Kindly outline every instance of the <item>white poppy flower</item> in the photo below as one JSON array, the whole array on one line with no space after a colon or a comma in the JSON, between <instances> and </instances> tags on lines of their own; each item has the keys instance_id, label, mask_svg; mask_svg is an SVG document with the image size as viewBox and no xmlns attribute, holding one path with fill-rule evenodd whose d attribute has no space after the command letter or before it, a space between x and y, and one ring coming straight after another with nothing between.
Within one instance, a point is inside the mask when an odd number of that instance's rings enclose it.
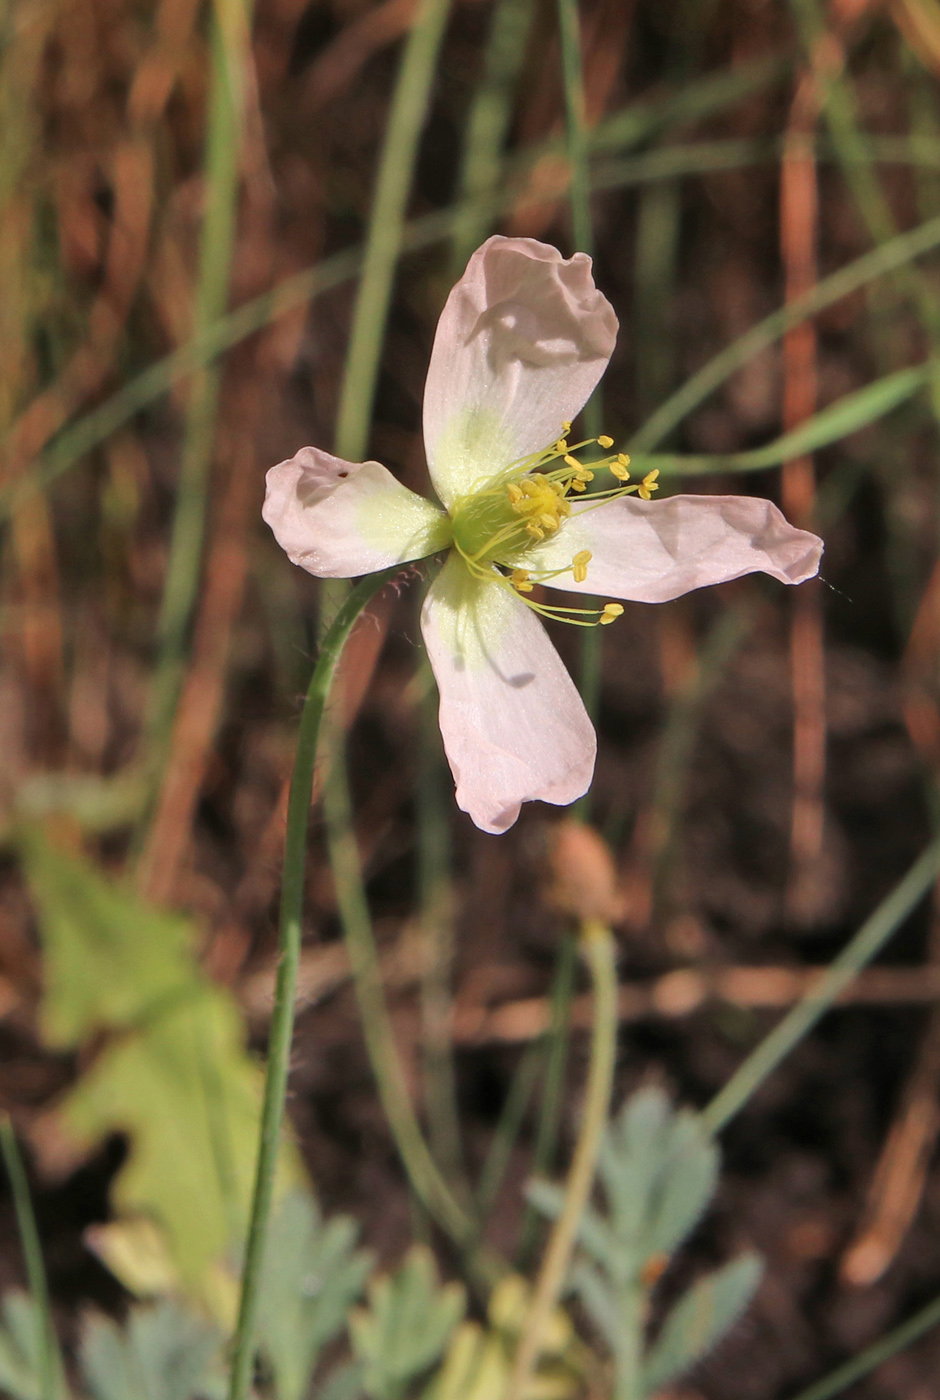
<instances>
[{"instance_id":1,"label":"white poppy flower","mask_svg":"<svg viewBox=\"0 0 940 1400\"><path fill-rule=\"evenodd\" d=\"M431 480L443 507L408 490L377 462L348 463L312 446L268 471L264 517L292 561L319 577L359 576L450 549L445 565L431 584L422 612L422 631L440 693L440 725L459 804L485 832L503 832L516 821L522 802L536 798L565 806L588 790L594 767L597 740L579 695L539 619L539 613L587 626L613 621L623 608L611 602L601 610L551 607L533 599L534 585L635 601L659 602L758 570L791 584L816 574L822 547L816 536L791 526L771 502L748 497L683 495L652 502L656 473L628 486L627 459L618 453L587 464L574 457L565 435L606 368L619 328L613 309L592 280L590 258L580 253L566 260L551 245L496 236L477 250L448 299L439 321L425 388L424 433ZM584 495L586 482L602 470L611 473L611 489Z\"/></svg>"}]
</instances>

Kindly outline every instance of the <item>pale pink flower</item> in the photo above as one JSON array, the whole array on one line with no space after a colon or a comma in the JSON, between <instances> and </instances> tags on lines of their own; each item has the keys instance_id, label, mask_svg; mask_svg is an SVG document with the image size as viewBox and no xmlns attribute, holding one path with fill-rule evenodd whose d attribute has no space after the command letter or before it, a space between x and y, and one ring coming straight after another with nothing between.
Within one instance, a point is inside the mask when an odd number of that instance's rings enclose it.
<instances>
[{"instance_id":1,"label":"pale pink flower","mask_svg":"<svg viewBox=\"0 0 940 1400\"><path fill-rule=\"evenodd\" d=\"M431 480L443 507L408 490L377 462L352 465L312 446L268 471L264 517L293 562L320 577L355 577L449 549L448 559L430 587L422 612L422 631L440 693L440 725L459 804L485 832L503 832L516 821L522 801L538 799L564 806L587 791L594 769L596 740L582 701L538 616L560 616L583 625L611 621L623 608L609 603L601 612L549 607L532 598L533 585L636 601L659 602L760 569L787 584L815 575L823 545L815 536L791 526L771 502L747 497L682 495L651 502L655 474L627 487L626 459L615 455L582 465L565 439L571 423L594 389L614 348L618 324L612 308L592 280L590 258L580 253L565 261L555 248L532 240L492 237L476 252L448 299L438 324L424 394L424 435ZM591 470L610 472L611 489L598 495L582 495Z\"/></svg>"}]
</instances>

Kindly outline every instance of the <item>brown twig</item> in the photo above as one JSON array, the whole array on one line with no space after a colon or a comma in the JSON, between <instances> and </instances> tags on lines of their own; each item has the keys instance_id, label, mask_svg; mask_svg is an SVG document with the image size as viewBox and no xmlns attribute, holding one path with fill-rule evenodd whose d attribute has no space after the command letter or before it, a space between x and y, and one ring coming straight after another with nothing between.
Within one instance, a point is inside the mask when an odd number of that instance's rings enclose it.
<instances>
[{"instance_id":1,"label":"brown twig","mask_svg":"<svg viewBox=\"0 0 940 1400\"><path fill-rule=\"evenodd\" d=\"M866 1287L882 1276L895 1258L921 1205L929 1166L940 1131L940 1008L933 1008L913 1069L907 1081L896 1116L881 1153L869 1190L865 1211L857 1234L843 1256L840 1272L845 1282ZM940 885L934 892L930 947L931 975L940 971Z\"/></svg>"},{"instance_id":2,"label":"brown twig","mask_svg":"<svg viewBox=\"0 0 940 1400\"><path fill-rule=\"evenodd\" d=\"M819 584L815 581L795 591L791 624L791 666L794 721L793 790L790 847L791 868L787 900L791 916L801 923L811 923L815 914L814 871L822 849L824 828L824 785L826 757L824 642ZM819 105L816 76L807 71L799 77L790 111L781 169L780 212L780 239L788 303L811 290L817 279L818 196L816 167L812 141ZM815 412L817 399L817 334L814 321L808 320L788 332L783 341L783 425L786 432L794 430ZM815 499L815 474L812 456L805 455L785 463L782 473L782 495L785 512L794 523L807 528L812 522Z\"/></svg>"},{"instance_id":3,"label":"brown twig","mask_svg":"<svg viewBox=\"0 0 940 1400\"><path fill-rule=\"evenodd\" d=\"M649 1019L677 1019L719 1003L750 1011L784 1010L803 998L819 977L819 969L739 966L713 970L679 969L644 983L620 985L618 1015L623 1023ZM550 1024L551 1006L548 997L529 997L497 1003L463 1002L457 996L453 1025L454 1042L465 1047L525 1043L542 1035ZM928 1006L940 1000L940 964L923 967L880 967L865 969L837 1000L838 1005ZM305 950L301 963L298 998L304 1005L317 1004L349 978L348 960L337 944ZM383 957L383 976L388 986L401 989L415 984L421 975L420 944L407 936ZM242 1000L253 1019L265 1020L273 1000L274 970L257 974L243 987ZM591 998L584 996L573 999L571 1025L578 1030L591 1027Z\"/></svg>"}]
</instances>

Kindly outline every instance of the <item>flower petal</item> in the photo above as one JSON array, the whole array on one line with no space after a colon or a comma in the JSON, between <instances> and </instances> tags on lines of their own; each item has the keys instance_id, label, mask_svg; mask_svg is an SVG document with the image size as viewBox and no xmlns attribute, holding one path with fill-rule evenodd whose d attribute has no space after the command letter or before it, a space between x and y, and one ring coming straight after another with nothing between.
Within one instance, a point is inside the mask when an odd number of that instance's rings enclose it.
<instances>
[{"instance_id":1,"label":"flower petal","mask_svg":"<svg viewBox=\"0 0 940 1400\"><path fill-rule=\"evenodd\" d=\"M618 323L611 305L593 283L590 258L579 252L566 261L554 247L533 240L493 236L474 253L463 276L450 293L437 328L425 389L424 432L429 468L436 491L446 506L506 465L546 447L561 436L563 423L575 418L603 373L615 345Z\"/></svg>"},{"instance_id":2,"label":"flower petal","mask_svg":"<svg viewBox=\"0 0 940 1400\"><path fill-rule=\"evenodd\" d=\"M765 499L739 496L679 495L650 503L626 496L592 508L587 500L573 507L572 516L552 538L526 552L524 560L510 560L534 571L568 568L575 553L587 549L592 555L584 582L577 583L569 572L549 581L551 586L576 592L647 602L664 602L699 587L719 583L759 570L789 585L801 582L817 574L823 543L815 535L790 525L777 507Z\"/></svg>"},{"instance_id":3,"label":"flower petal","mask_svg":"<svg viewBox=\"0 0 940 1400\"><path fill-rule=\"evenodd\" d=\"M263 517L292 561L319 577L354 577L426 556L450 544L450 521L437 506L404 486L380 463L352 464L314 447L304 447L296 456L268 470Z\"/></svg>"},{"instance_id":4,"label":"flower petal","mask_svg":"<svg viewBox=\"0 0 940 1400\"><path fill-rule=\"evenodd\" d=\"M456 781L456 802L482 830L498 834L516 822L522 801L538 799L564 806L585 793L593 774L596 746L594 731L577 690L537 616L504 586L475 579L454 552L429 590L422 612L422 630L440 694L440 724L445 750Z\"/></svg>"}]
</instances>

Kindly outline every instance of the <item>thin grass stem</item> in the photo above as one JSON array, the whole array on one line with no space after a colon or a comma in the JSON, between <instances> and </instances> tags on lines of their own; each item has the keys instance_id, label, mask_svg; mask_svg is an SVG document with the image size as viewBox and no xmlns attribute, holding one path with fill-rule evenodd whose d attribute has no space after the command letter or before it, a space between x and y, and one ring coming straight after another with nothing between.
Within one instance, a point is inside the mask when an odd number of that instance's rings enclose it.
<instances>
[{"instance_id":1,"label":"thin grass stem","mask_svg":"<svg viewBox=\"0 0 940 1400\"><path fill-rule=\"evenodd\" d=\"M544 1046L540 1041L525 1048L512 1080L504 1105L494 1131L492 1141L482 1170L476 1195L477 1212L481 1221L485 1220L495 1200L506 1173L544 1058Z\"/></svg>"},{"instance_id":2,"label":"thin grass stem","mask_svg":"<svg viewBox=\"0 0 940 1400\"><path fill-rule=\"evenodd\" d=\"M940 1324L940 1298L934 1300L905 1322L824 1378L794 1396L791 1400L827 1400L844 1392L851 1385L868 1375L893 1356L910 1345L925 1333Z\"/></svg>"},{"instance_id":3,"label":"thin grass stem","mask_svg":"<svg viewBox=\"0 0 940 1400\"><path fill-rule=\"evenodd\" d=\"M0 1116L0 1147L10 1183L21 1246L23 1252L29 1288L36 1315L39 1392L40 1400L58 1400L64 1371L52 1318L49 1294L40 1241L25 1168L9 1116L5 1113Z\"/></svg>"},{"instance_id":4,"label":"thin grass stem","mask_svg":"<svg viewBox=\"0 0 940 1400\"><path fill-rule=\"evenodd\" d=\"M574 248L594 256L594 238L590 199L591 183L588 162L588 143L580 25L577 0L557 0L566 118L566 146L570 172L569 194L571 209ZM588 628L582 633L581 644L579 688L588 714L595 724L599 713L603 640L601 628ZM603 412L601 390L599 386L582 410L585 436L595 439L601 431ZM576 804L575 813L581 820L588 820L590 813L591 789Z\"/></svg>"},{"instance_id":5,"label":"thin grass stem","mask_svg":"<svg viewBox=\"0 0 940 1400\"><path fill-rule=\"evenodd\" d=\"M157 627L157 653L152 674L145 731L150 763L157 770L171 730L183 671L189 624L200 577L212 455L221 373L219 365L208 361L195 374L189 396L168 561ZM205 163L205 212L202 227L194 315L194 330L197 340L223 315L228 297L238 200L239 161L244 113L243 70L249 37L252 0L214 0L211 19L211 73Z\"/></svg>"},{"instance_id":6,"label":"thin grass stem","mask_svg":"<svg viewBox=\"0 0 940 1400\"><path fill-rule=\"evenodd\" d=\"M330 863L336 885L338 905L351 965L363 1031L382 1106L413 1189L430 1214L461 1249L470 1249L476 1240L476 1225L453 1195L428 1150L411 1101L382 988L381 971L362 876L361 864L353 826L348 783L331 780L325 784L324 803Z\"/></svg>"},{"instance_id":7,"label":"thin grass stem","mask_svg":"<svg viewBox=\"0 0 940 1400\"><path fill-rule=\"evenodd\" d=\"M548 1175L554 1163L567 1067L570 1033L570 1010L577 959L577 942L572 936L566 934L560 947L552 986L549 1027L545 1036L545 1075L532 1169L535 1175ZM527 1261L534 1247L541 1216L528 1204L523 1218L518 1252L521 1262Z\"/></svg>"},{"instance_id":8,"label":"thin grass stem","mask_svg":"<svg viewBox=\"0 0 940 1400\"><path fill-rule=\"evenodd\" d=\"M527 1312L504 1400L522 1400L542 1347L545 1330L560 1295L573 1250L579 1224L594 1183L597 1162L608 1118L616 1054L617 1012L616 950L612 932L603 924L586 920L581 929L579 946L589 966L594 992L594 1012L589 1073L580 1131L566 1185L563 1208L554 1225Z\"/></svg>"},{"instance_id":9,"label":"thin grass stem","mask_svg":"<svg viewBox=\"0 0 940 1400\"><path fill-rule=\"evenodd\" d=\"M246 1400L250 1387L254 1353L254 1341L266 1232L271 1210L289 1068L302 927L306 844L315 762L325 706L340 654L355 622L376 592L399 571L393 568L360 581L343 604L324 639L302 711L287 816L279 924L279 958L275 998L271 1023L257 1167L243 1269L239 1313L234 1339L229 1400Z\"/></svg>"},{"instance_id":10,"label":"thin grass stem","mask_svg":"<svg viewBox=\"0 0 940 1400\"><path fill-rule=\"evenodd\" d=\"M444 765L437 720L437 697L428 661L424 660L422 667L426 681L419 711L419 736L417 806L418 877L420 917L423 941L422 1010L426 1110L431 1150L446 1177L461 1188L465 1186L451 1029L451 979L454 950L454 903L450 875L450 834L444 787Z\"/></svg>"},{"instance_id":11,"label":"thin grass stem","mask_svg":"<svg viewBox=\"0 0 940 1400\"><path fill-rule=\"evenodd\" d=\"M462 164L458 182L458 200L455 212L451 258L452 281L460 277L470 255L486 236L492 218L492 198L500 183L504 143L509 129L515 92L524 61L535 8L534 0L497 0L492 19L483 65L483 73L469 112Z\"/></svg>"},{"instance_id":12,"label":"thin grass stem","mask_svg":"<svg viewBox=\"0 0 940 1400\"><path fill-rule=\"evenodd\" d=\"M734 373L756 355L776 342L790 329L880 277L889 274L940 245L940 220L939 216L910 231L900 234L822 280L809 292L767 316L711 359L693 375L648 418L629 443L628 450L635 455L651 452L679 423Z\"/></svg>"},{"instance_id":13,"label":"thin grass stem","mask_svg":"<svg viewBox=\"0 0 940 1400\"><path fill-rule=\"evenodd\" d=\"M352 326L335 432L338 455L360 461L367 444L382 344L384 338L394 272L401 250L406 202L410 191L420 131L425 118L436 62L450 7L450 0L421 0L407 43L389 113L387 135L380 164Z\"/></svg>"},{"instance_id":14,"label":"thin grass stem","mask_svg":"<svg viewBox=\"0 0 940 1400\"><path fill-rule=\"evenodd\" d=\"M340 252L292 276L209 325L204 332L137 375L111 397L66 428L53 440L29 475L0 489L0 520L8 516L24 496L45 488L174 386L282 316L355 277L362 264L362 249L354 248ZM924 255L940 244L940 218L933 219L841 269L834 277L847 279L829 295L829 278L820 283L826 299L800 313L810 316L905 262ZM593 189L616 189L651 180L699 173L709 165L698 143L596 170L592 177ZM452 236L454 223L463 206L425 215L404 224L401 255L423 250ZM721 369L716 380L695 392L690 403L663 430L647 437L652 419L644 425L642 442L635 436L632 449L651 451L681 418L739 368L755 350L749 348L738 358L735 341L722 355L735 351L729 368ZM503 189L494 196L472 202L476 208L486 206L493 217L514 203L518 191ZM758 349L765 348L799 320L793 320L759 341ZM659 169L660 158L676 153L666 169ZM720 168L743 163L737 157ZM754 329L767 333L766 321ZM713 374L714 360L703 368Z\"/></svg>"},{"instance_id":15,"label":"thin grass stem","mask_svg":"<svg viewBox=\"0 0 940 1400\"><path fill-rule=\"evenodd\" d=\"M820 977L816 984L755 1049L705 1109L701 1117L705 1129L714 1134L720 1132L749 1100L768 1077L814 1026L863 967L869 963L914 909L940 874L940 841L939 837L933 841Z\"/></svg>"}]
</instances>

